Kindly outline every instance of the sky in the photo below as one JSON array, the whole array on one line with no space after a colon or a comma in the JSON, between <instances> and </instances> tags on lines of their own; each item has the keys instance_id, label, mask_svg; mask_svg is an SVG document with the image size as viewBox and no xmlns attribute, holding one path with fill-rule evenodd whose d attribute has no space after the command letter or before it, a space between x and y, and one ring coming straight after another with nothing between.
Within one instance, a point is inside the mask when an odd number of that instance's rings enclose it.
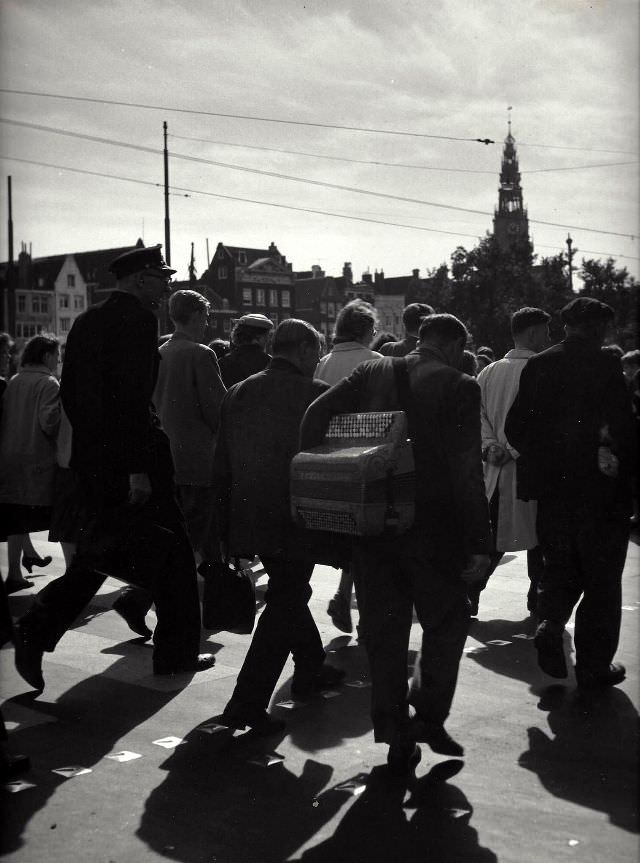
<instances>
[{"instance_id":1,"label":"sky","mask_svg":"<svg viewBox=\"0 0 640 863\"><path fill-rule=\"evenodd\" d=\"M387 276L406 275L418 267L423 275L448 259L458 244L471 249L491 227L510 106L534 251L542 257L562 251L569 232L579 259L612 256L638 278L640 271L638 182L638 0L398 0L140 0L4 0L0 5L0 146L0 260L7 260L7 175L12 176L15 255L24 241L35 256L131 245L142 235L145 244L164 243L163 122L168 124L171 262L185 279L193 241L197 273L202 274L218 242L248 248L267 248L272 240L297 272L318 264L330 275L340 275L344 261L352 262L354 276L383 269Z\"/></svg>"}]
</instances>

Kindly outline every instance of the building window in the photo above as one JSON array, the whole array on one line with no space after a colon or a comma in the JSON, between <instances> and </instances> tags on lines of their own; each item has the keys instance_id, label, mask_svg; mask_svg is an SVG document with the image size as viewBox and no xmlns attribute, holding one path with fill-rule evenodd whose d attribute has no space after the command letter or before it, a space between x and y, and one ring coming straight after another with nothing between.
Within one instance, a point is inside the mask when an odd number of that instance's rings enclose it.
<instances>
[{"instance_id":1,"label":"building window","mask_svg":"<svg viewBox=\"0 0 640 863\"><path fill-rule=\"evenodd\" d=\"M60 294L59 297L59 308L64 309L69 308L69 295L67 294Z\"/></svg>"},{"instance_id":2,"label":"building window","mask_svg":"<svg viewBox=\"0 0 640 863\"><path fill-rule=\"evenodd\" d=\"M238 260L239 264L244 265L246 264L247 260L246 252L244 250L240 250L238 254Z\"/></svg>"},{"instance_id":3,"label":"building window","mask_svg":"<svg viewBox=\"0 0 640 863\"><path fill-rule=\"evenodd\" d=\"M223 331L228 334L231 330L231 321L228 317L223 320Z\"/></svg>"},{"instance_id":4,"label":"building window","mask_svg":"<svg viewBox=\"0 0 640 863\"><path fill-rule=\"evenodd\" d=\"M60 317L60 333L68 333L70 329L70 318L64 317Z\"/></svg>"},{"instance_id":5,"label":"building window","mask_svg":"<svg viewBox=\"0 0 640 863\"><path fill-rule=\"evenodd\" d=\"M264 289L256 289L256 306L265 306L265 293Z\"/></svg>"},{"instance_id":6,"label":"building window","mask_svg":"<svg viewBox=\"0 0 640 863\"><path fill-rule=\"evenodd\" d=\"M38 280L38 287L40 288L44 287L44 277L39 277Z\"/></svg>"},{"instance_id":7,"label":"building window","mask_svg":"<svg viewBox=\"0 0 640 863\"><path fill-rule=\"evenodd\" d=\"M329 318L334 319L335 319L336 314L336 310L335 303L329 303L328 306L328 314Z\"/></svg>"},{"instance_id":8,"label":"building window","mask_svg":"<svg viewBox=\"0 0 640 863\"><path fill-rule=\"evenodd\" d=\"M31 299L31 305L33 313L48 313L49 309L48 298L49 297L37 295L33 295Z\"/></svg>"},{"instance_id":9,"label":"building window","mask_svg":"<svg viewBox=\"0 0 640 863\"><path fill-rule=\"evenodd\" d=\"M252 292L250 288L243 288L243 305L252 305Z\"/></svg>"},{"instance_id":10,"label":"building window","mask_svg":"<svg viewBox=\"0 0 640 863\"><path fill-rule=\"evenodd\" d=\"M84 297L82 296L74 296L74 309L76 310L80 310L80 311L84 309Z\"/></svg>"},{"instance_id":11,"label":"building window","mask_svg":"<svg viewBox=\"0 0 640 863\"><path fill-rule=\"evenodd\" d=\"M278 306L278 291L274 289L269 289L269 304L272 306Z\"/></svg>"},{"instance_id":12,"label":"building window","mask_svg":"<svg viewBox=\"0 0 640 863\"><path fill-rule=\"evenodd\" d=\"M68 274L67 277L67 287L70 288L74 288L75 286L75 275L73 274Z\"/></svg>"},{"instance_id":13,"label":"building window","mask_svg":"<svg viewBox=\"0 0 640 863\"><path fill-rule=\"evenodd\" d=\"M226 279L228 274L227 267L225 266L219 266L218 269L218 278L221 279Z\"/></svg>"},{"instance_id":14,"label":"building window","mask_svg":"<svg viewBox=\"0 0 640 863\"><path fill-rule=\"evenodd\" d=\"M281 294L281 305L285 308L290 308L290 290L283 290Z\"/></svg>"},{"instance_id":15,"label":"building window","mask_svg":"<svg viewBox=\"0 0 640 863\"><path fill-rule=\"evenodd\" d=\"M26 311L26 299L25 295L21 294L17 296L17 311L23 313Z\"/></svg>"}]
</instances>

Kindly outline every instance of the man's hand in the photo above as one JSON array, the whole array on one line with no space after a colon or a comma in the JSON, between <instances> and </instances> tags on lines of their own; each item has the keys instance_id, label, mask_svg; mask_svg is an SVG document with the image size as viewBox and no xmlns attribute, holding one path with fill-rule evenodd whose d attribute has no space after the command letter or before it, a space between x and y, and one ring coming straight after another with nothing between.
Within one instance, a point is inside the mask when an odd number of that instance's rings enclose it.
<instances>
[{"instance_id":1,"label":"man's hand","mask_svg":"<svg viewBox=\"0 0 640 863\"><path fill-rule=\"evenodd\" d=\"M151 496L152 490L149 476L145 473L129 474L129 494L128 501L133 506L141 506L145 504Z\"/></svg>"},{"instance_id":2,"label":"man's hand","mask_svg":"<svg viewBox=\"0 0 640 863\"><path fill-rule=\"evenodd\" d=\"M468 584L472 584L483 580L485 577L490 564L490 556L485 554L471 554L468 559L466 567L461 574L462 580Z\"/></svg>"}]
</instances>

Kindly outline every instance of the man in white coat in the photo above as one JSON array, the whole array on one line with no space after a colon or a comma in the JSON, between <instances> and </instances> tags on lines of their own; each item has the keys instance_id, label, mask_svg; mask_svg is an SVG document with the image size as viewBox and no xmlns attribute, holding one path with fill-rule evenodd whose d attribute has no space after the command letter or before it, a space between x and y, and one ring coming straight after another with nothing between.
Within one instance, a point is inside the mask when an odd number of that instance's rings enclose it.
<instances>
[{"instance_id":1,"label":"man in white coat","mask_svg":"<svg viewBox=\"0 0 640 863\"><path fill-rule=\"evenodd\" d=\"M471 611L472 617L478 614L479 596L504 554L513 551L526 550L530 585L527 598L527 609L535 613L537 584L543 563L536 533L537 502L518 500L516 493L516 460L519 454L508 444L504 431L505 418L518 392L520 376L529 358L545 349L549 343L548 323L551 317L541 309L526 307L515 312L510 320L514 347L503 358L485 367L477 377L481 392L481 424L485 487L489 504L495 546L485 581L473 586L470 591Z\"/></svg>"}]
</instances>

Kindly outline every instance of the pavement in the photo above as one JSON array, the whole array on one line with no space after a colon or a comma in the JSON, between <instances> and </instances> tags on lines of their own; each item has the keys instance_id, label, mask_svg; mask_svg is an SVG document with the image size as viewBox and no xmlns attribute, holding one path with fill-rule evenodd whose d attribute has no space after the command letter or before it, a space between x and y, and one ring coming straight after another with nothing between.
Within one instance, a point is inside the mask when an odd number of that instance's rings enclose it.
<instances>
[{"instance_id":1,"label":"pavement","mask_svg":"<svg viewBox=\"0 0 640 863\"><path fill-rule=\"evenodd\" d=\"M290 703L291 664L287 665L274 698L274 715L287 719L287 731L274 739L220 730L215 722L231 693L249 641L249 636L203 633L202 649L216 654L216 666L201 674L159 678L151 675L151 650L110 608L121 586L110 579L43 665L47 688L36 696L15 672L11 645L0 650L0 670L10 751L31 756L32 769L2 793L6 860L18 863L141 863L162 860L190 863L414 863L533 863L565 861L629 863L638 859L638 707L639 539L631 540L624 577L621 643L617 658L627 666L627 679L620 686L593 695L577 692L573 675L559 684L539 671L531 641L535 622L526 614L526 555L507 555L482 596L479 619L471 625L448 731L467 748L464 760L437 756L423 743L423 760L409 782L387 775L385 746L374 744L369 715L370 686L363 647L334 628L325 611L337 583L337 571L319 565L314 572L311 607L332 662L346 670L346 684L303 705ZM40 534L33 536L40 554L52 554L55 562L33 580L34 588L10 597L14 618L25 612L34 593L64 569L59 548ZM420 629L413 625L411 659L419 646ZM0 547L0 566L6 575L6 546ZM567 655L571 653L571 622L565 635ZM266 579L259 577L256 588L260 597Z\"/></svg>"}]
</instances>

